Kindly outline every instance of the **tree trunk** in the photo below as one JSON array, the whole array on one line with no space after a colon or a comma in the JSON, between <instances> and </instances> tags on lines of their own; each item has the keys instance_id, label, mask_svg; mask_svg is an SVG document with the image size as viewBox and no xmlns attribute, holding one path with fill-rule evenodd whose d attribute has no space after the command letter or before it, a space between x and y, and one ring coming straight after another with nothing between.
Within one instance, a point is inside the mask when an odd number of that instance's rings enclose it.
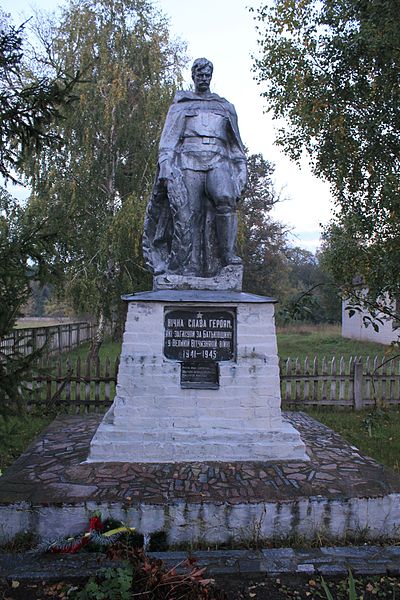
<instances>
[{"instance_id":1,"label":"tree trunk","mask_svg":"<svg viewBox=\"0 0 400 600\"><path fill-rule=\"evenodd\" d=\"M100 309L100 313L95 335L94 336L91 343L90 358L96 362L99 356L99 351L102 344L104 340L105 326L105 319L103 309Z\"/></svg>"}]
</instances>

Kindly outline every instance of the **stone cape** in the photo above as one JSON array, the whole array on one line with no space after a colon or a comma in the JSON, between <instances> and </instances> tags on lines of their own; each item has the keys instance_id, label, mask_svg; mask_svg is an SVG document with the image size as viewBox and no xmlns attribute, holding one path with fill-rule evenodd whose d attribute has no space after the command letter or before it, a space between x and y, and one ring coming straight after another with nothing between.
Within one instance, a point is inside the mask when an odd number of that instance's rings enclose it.
<instances>
[{"instance_id":1,"label":"stone cape","mask_svg":"<svg viewBox=\"0 0 400 600\"><path fill-rule=\"evenodd\" d=\"M308 460L304 445L297 430L282 418L280 406L280 382L274 321L274 302L271 298L235 292L180 290L162 290L127 296L128 313L121 354L116 397L91 442L88 462L139 462L158 463L208 461L230 461ZM183 371L184 359L169 360L164 353L166 313L177 309L195 311L228 311L235 315L235 356L233 360L207 363L218 365L218 384L206 388L193 386L187 389L185 378L191 371ZM219 330L230 330L226 322L219 324ZM178 328L181 323L176 318L175 323ZM202 325L199 316L198 327Z\"/></svg>"}]
</instances>

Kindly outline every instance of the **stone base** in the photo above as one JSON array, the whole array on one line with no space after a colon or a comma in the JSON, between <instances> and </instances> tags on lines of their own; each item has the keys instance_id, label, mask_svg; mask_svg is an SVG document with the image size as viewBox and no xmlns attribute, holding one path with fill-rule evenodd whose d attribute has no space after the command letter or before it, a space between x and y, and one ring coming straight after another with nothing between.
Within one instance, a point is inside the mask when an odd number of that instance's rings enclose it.
<instances>
[{"instance_id":1,"label":"stone base","mask_svg":"<svg viewBox=\"0 0 400 600\"><path fill-rule=\"evenodd\" d=\"M288 423L283 423L271 431L263 431L256 429L244 432L221 429L217 432L213 428L177 432L175 428L140 432L136 430L133 418L122 422L116 418L113 409L103 421L92 440L88 462L141 462L158 463L206 461L259 461L284 460L308 460L303 443L297 430Z\"/></svg>"},{"instance_id":2,"label":"stone base","mask_svg":"<svg viewBox=\"0 0 400 600\"><path fill-rule=\"evenodd\" d=\"M205 292L158 291L131 297L122 349L115 401L100 425L90 445L89 462L154 462L161 463L202 461L309 460L297 429L282 420L280 405L280 382L274 319L274 304L270 298L232 293L229 303L229 293ZM209 307L234 311L236 315L236 358L219 364L219 389L183 389L180 384L181 363L164 357L164 310L190 307L199 313Z\"/></svg>"},{"instance_id":3,"label":"stone base","mask_svg":"<svg viewBox=\"0 0 400 600\"><path fill-rule=\"evenodd\" d=\"M210 290L233 291L241 292L242 288L243 270L243 265L229 265L222 268L218 275L211 277L199 277L186 275L166 274L157 275L153 277L153 287L154 291L161 290Z\"/></svg>"},{"instance_id":4,"label":"stone base","mask_svg":"<svg viewBox=\"0 0 400 600\"><path fill-rule=\"evenodd\" d=\"M254 535L266 541L289 536L312 538L319 536L348 540L350 536L362 535L371 539L400 539L400 476L364 455L331 430L303 413L284 413L283 418L300 431L310 457L309 461L193 462L163 464L151 463L85 463L90 441L102 417L96 414L60 416L37 438L31 446L0 478L0 542L4 542L23 532L31 532L46 540L85 532L92 511L100 511L104 520L107 516L121 521L147 535L163 529L170 544L185 543L191 545L197 542L208 545L235 541L239 544L254 542Z\"/></svg>"}]
</instances>

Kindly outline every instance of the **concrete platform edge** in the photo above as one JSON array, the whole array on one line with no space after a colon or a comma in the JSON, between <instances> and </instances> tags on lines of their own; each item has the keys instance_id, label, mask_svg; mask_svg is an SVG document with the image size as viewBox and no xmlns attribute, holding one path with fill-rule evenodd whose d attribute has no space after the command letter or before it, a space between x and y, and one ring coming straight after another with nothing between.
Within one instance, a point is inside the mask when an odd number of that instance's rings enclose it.
<instances>
[{"instance_id":1,"label":"concrete platform edge","mask_svg":"<svg viewBox=\"0 0 400 600\"><path fill-rule=\"evenodd\" d=\"M110 517L120 520L144 534L162 530L166 532L169 543L193 543L197 542L213 544L234 541L241 543L251 541L256 534L259 539L283 538L290 535L298 535L310 540L318 534L344 540L349 535L358 536L361 531L366 539L400 539L400 494L394 493L382 497L368 498L331 499L320 497L303 498L281 502L227 503L192 503L176 500L166 504L126 503L111 503L91 501L50 505L21 502L0 505L0 540L4 542L23 532L33 532L42 540L53 540L61 536L77 534L85 530L89 518L94 511L100 511L104 519Z\"/></svg>"}]
</instances>

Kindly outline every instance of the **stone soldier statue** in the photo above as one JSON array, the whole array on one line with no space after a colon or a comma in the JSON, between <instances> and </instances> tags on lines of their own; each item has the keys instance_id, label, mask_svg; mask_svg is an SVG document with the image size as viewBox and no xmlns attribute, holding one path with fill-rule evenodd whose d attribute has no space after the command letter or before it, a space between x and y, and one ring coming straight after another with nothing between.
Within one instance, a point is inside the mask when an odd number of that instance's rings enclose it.
<instances>
[{"instance_id":1,"label":"stone soldier statue","mask_svg":"<svg viewBox=\"0 0 400 600\"><path fill-rule=\"evenodd\" d=\"M158 170L151 198L148 205L145 223L143 245L145 259L150 269L155 275L165 273L203 277L211 277L219 273L224 266L242 264L235 252L237 229L237 202L247 182L246 158L239 132L236 113L233 105L210 90L213 67L212 63L203 57L193 62L192 73L195 91L178 91L167 115L159 146Z\"/></svg>"}]
</instances>

